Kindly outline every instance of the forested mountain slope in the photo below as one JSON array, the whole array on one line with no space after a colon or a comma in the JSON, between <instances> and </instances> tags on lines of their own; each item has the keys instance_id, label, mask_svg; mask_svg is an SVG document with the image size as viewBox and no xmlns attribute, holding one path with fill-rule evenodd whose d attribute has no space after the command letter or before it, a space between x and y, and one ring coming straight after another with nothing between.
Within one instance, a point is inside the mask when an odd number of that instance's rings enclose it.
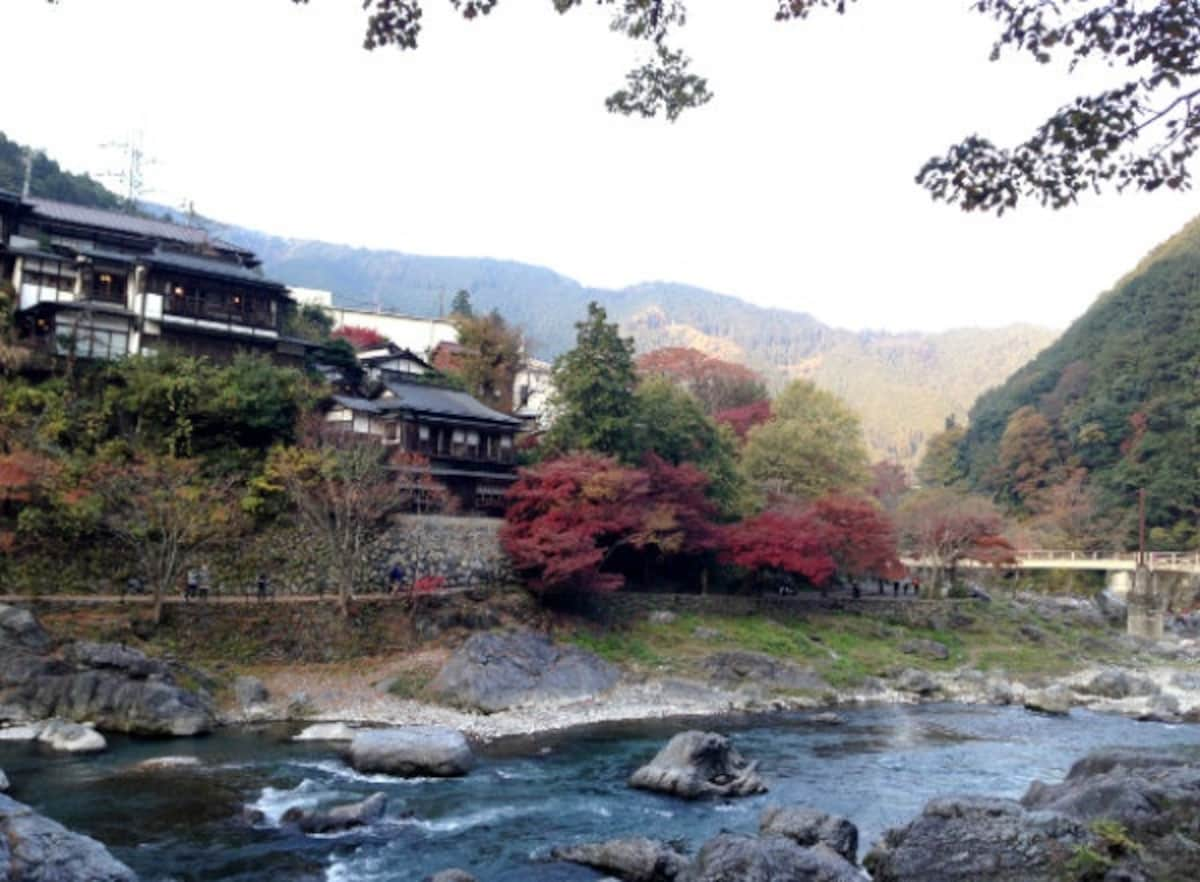
<instances>
[{"instance_id":1,"label":"forested mountain slope","mask_svg":"<svg viewBox=\"0 0 1200 882\"><path fill-rule=\"evenodd\" d=\"M1153 541L1160 547L1194 547L1200 514L1200 217L1146 257L1135 270L1102 296L1062 337L1000 387L982 396L971 412L971 422L960 453L972 485L992 492L1017 511L1035 514L1053 504L1055 488L1072 481L1083 485L1096 512L1121 511L1125 517L1113 526L1127 544L1133 541L1137 491L1144 486Z\"/></svg>"}]
</instances>

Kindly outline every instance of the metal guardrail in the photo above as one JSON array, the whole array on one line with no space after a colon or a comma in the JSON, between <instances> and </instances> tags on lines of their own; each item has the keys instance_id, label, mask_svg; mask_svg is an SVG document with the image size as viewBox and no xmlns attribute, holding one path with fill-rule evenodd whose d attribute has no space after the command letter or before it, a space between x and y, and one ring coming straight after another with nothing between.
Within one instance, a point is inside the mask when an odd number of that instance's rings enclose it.
<instances>
[{"instance_id":1,"label":"metal guardrail","mask_svg":"<svg viewBox=\"0 0 1200 882\"><path fill-rule=\"evenodd\" d=\"M1138 563L1138 552L1114 551L1088 551L1033 549L1024 549L1013 552L1014 562L999 566L1008 569L1019 569L1031 564L1041 564L1048 569L1057 564L1068 568L1090 563L1103 564L1128 564L1131 569ZM1200 572L1200 551L1154 551L1145 553L1146 563L1150 569L1189 570ZM934 562L927 558L911 558L904 561L908 566L933 566ZM994 565L969 559L959 560L959 566L976 567Z\"/></svg>"}]
</instances>

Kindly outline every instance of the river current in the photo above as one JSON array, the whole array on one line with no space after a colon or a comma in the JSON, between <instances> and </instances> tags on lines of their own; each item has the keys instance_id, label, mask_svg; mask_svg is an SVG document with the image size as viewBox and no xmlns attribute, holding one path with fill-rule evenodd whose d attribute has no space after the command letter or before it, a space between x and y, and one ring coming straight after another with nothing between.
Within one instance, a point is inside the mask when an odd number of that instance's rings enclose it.
<instances>
[{"instance_id":1,"label":"river current","mask_svg":"<svg viewBox=\"0 0 1200 882\"><path fill-rule=\"evenodd\" d=\"M844 711L845 725L821 725L802 715L703 725L731 735L737 748L759 764L772 792L760 797L693 804L628 789L624 780L675 732L699 724L678 722L615 726L564 735L508 742L484 750L477 768L465 779L409 781L357 774L341 761L337 745L292 742L282 728L228 730L205 738L159 741L110 738L110 751L90 758L57 756L30 745L0 744L0 764L12 782L12 795L79 832L97 837L149 882L216 880L224 882L411 882L448 866L466 868L485 882L572 882L599 878L594 872L546 859L553 845L632 834L674 840L693 848L720 830L753 832L763 807L771 803L808 805L849 817L861 828L861 854L886 828L909 820L932 797L955 793L1019 796L1033 779L1059 779L1073 761L1098 746L1200 745L1200 727L1147 723L1077 711L1066 719L1036 715L1020 709L931 705L878 707ZM316 838L280 829L278 819L288 807L348 803L379 790L388 794L386 819L368 829ZM267 822L250 827L239 820L243 804L262 810ZM145 768L144 761L185 756L196 762Z\"/></svg>"}]
</instances>

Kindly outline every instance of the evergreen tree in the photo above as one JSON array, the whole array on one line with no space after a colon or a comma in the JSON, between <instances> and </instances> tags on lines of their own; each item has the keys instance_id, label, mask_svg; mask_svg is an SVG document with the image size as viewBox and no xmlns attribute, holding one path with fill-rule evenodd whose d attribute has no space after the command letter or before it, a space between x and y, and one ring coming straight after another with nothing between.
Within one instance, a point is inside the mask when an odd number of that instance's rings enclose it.
<instances>
[{"instance_id":1,"label":"evergreen tree","mask_svg":"<svg viewBox=\"0 0 1200 882\"><path fill-rule=\"evenodd\" d=\"M637 408L634 393L637 382L633 356L634 348L632 338L621 338L616 324L607 322L607 312L595 301L589 303L587 319L577 324L577 346L556 359L553 371L555 394L553 403L557 416L545 446L547 450L557 452L584 450L613 455L626 461L639 459L635 441Z\"/></svg>"},{"instance_id":2,"label":"evergreen tree","mask_svg":"<svg viewBox=\"0 0 1200 882\"><path fill-rule=\"evenodd\" d=\"M464 318L470 318L474 316L473 308L469 291L461 288L454 296L451 306L451 315Z\"/></svg>"}]
</instances>

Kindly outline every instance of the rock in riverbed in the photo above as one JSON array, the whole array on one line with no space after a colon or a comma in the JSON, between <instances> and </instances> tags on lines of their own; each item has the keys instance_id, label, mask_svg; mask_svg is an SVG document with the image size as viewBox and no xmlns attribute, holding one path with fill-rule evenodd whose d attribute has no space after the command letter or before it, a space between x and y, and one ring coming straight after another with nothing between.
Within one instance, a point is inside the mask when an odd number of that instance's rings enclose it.
<instances>
[{"instance_id":1,"label":"rock in riverbed","mask_svg":"<svg viewBox=\"0 0 1200 882\"><path fill-rule=\"evenodd\" d=\"M293 737L293 741L352 741L361 730L352 727L345 723L317 723L309 726Z\"/></svg>"},{"instance_id":2,"label":"rock in riverbed","mask_svg":"<svg viewBox=\"0 0 1200 882\"><path fill-rule=\"evenodd\" d=\"M679 877L680 882L796 882L864 882L865 878L859 870L823 844L812 848L805 848L784 837L774 836L756 838L729 834L721 834L706 842L686 872Z\"/></svg>"},{"instance_id":3,"label":"rock in riverbed","mask_svg":"<svg viewBox=\"0 0 1200 882\"><path fill-rule=\"evenodd\" d=\"M389 774L404 777L454 777L467 774L474 765L474 757L470 747L462 733L450 728L430 726L407 727L370 730L358 733L350 743L348 758L350 765L359 772Z\"/></svg>"},{"instance_id":4,"label":"rock in riverbed","mask_svg":"<svg viewBox=\"0 0 1200 882\"><path fill-rule=\"evenodd\" d=\"M772 806L765 810L760 819L760 834L783 836L803 846L825 845L852 863L857 860L858 840L859 836L857 827L847 819L806 807L790 807Z\"/></svg>"},{"instance_id":5,"label":"rock in riverbed","mask_svg":"<svg viewBox=\"0 0 1200 882\"><path fill-rule=\"evenodd\" d=\"M0 721L23 722L56 718L78 722L91 721L101 730L143 735L192 735L210 730L215 720L209 702L176 684L168 666L134 649L117 644L82 642L67 646L59 658L50 652L50 640L29 612L0 604Z\"/></svg>"},{"instance_id":6,"label":"rock in riverbed","mask_svg":"<svg viewBox=\"0 0 1200 882\"><path fill-rule=\"evenodd\" d=\"M1077 688L1080 692L1112 699L1122 699L1134 696L1144 696L1156 694L1159 690L1155 683L1148 678L1139 676L1120 669L1109 669L1097 673L1091 680Z\"/></svg>"},{"instance_id":7,"label":"rock in riverbed","mask_svg":"<svg viewBox=\"0 0 1200 882\"><path fill-rule=\"evenodd\" d=\"M45 744L54 750L71 753L90 753L104 751L108 747L105 738L92 727L61 720L52 720L42 727L37 737L37 742Z\"/></svg>"},{"instance_id":8,"label":"rock in riverbed","mask_svg":"<svg viewBox=\"0 0 1200 882\"><path fill-rule=\"evenodd\" d=\"M756 771L756 763L747 761L732 746L727 738L713 732L687 731L678 734L646 765L634 772L629 782L632 787L659 792L688 799L712 796L746 796L766 792L766 785Z\"/></svg>"},{"instance_id":9,"label":"rock in riverbed","mask_svg":"<svg viewBox=\"0 0 1200 882\"><path fill-rule=\"evenodd\" d=\"M1069 714L1072 704L1072 699L1070 691L1061 685L1027 693L1024 699L1024 706L1029 710L1050 715L1063 716Z\"/></svg>"},{"instance_id":10,"label":"rock in riverbed","mask_svg":"<svg viewBox=\"0 0 1200 882\"><path fill-rule=\"evenodd\" d=\"M1060 784L1033 783L1020 801L979 797L957 797L933 800L915 820L901 828L890 830L864 861L876 882L1061 882L1064 878L1109 880L1194 879L1197 857L1195 841L1200 834L1200 762L1192 755L1104 749L1077 762Z\"/></svg>"},{"instance_id":11,"label":"rock in riverbed","mask_svg":"<svg viewBox=\"0 0 1200 882\"><path fill-rule=\"evenodd\" d=\"M285 824L295 824L302 832L310 834L320 834L343 831L373 823L383 816L387 806L387 798L384 793L378 792L357 803L341 805L327 810L309 810L297 807L287 810L280 820Z\"/></svg>"},{"instance_id":12,"label":"rock in riverbed","mask_svg":"<svg viewBox=\"0 0 1200 882\"><path fill-rule=\"evenodd\" d=\"M448 660L431 684L432 692L456 707L492 713L519 706L552 704L593 697L612 688L620 677L617 669L593 654L575 647L557 646L546 635L523 631L507 633L491 632L474 635Z\"/></svg>"},{"instance_id":13,"label":"rock in riverbed","mask_svg":"<svg viewBox=\"0 0 1200 882\"><path fill-rule=\"evenodd\" d=\"M635 837L595 843L578 844L554 849L551 856L555 859L581 864L614 876L626 882L673 882L687 866L687 859L668 844L660 841Z\"/></svg>"},{"instance_id":14,"label":"rock in riverbed","mask_svg":"<svg viewBox=\"0 0 1200 882\"><path fill-rule=\"evenodd\" d=\"M441 871L425 879L424 882L479 882L474 876L460 869L454 868Z\"/></svg>"},{"instance_id":15,"label":"rock in riverbed","mask_svg":"<svg viewBox=\"0 0 1200 882\"><path fill-rule=\"evenodd\" d=\"M25 882L138 882L132 870L115 859L102 844L91 838L71 832L56 822L40 815L27 806L5 796L0 796L0 878Z\"/></svg>"}]
</instances>

